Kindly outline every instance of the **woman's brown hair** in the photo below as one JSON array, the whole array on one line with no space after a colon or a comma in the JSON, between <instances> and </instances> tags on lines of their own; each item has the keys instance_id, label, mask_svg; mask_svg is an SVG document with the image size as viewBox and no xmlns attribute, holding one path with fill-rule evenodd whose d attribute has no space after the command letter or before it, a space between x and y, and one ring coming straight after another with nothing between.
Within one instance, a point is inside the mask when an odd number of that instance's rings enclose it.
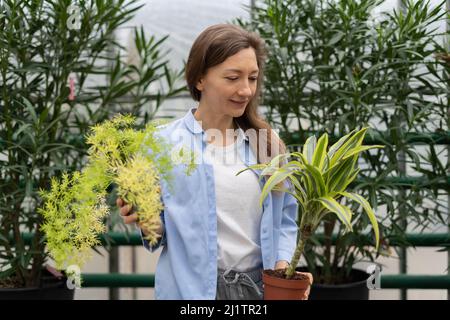
<instances>
[{"instance_id":1,"label":"woman's brown hair","mask_svg":"<svg viewBox=\"0 0 450 320\"><path fill-rule=\"evenodd\" d=\"M250 136L250 142L260 164L268 161L279 153L284 153L286 149L285 145L281 139L274 133L271 127L258 113L258 107L260 102L261 90L263 86L265 61L267 54L264 41L257 33L248 31L238 26L230 24L217 24L209 27L202 32L194 42L190 51L186 67L185 76L190 93L192 97L195 101L200 101L201 97L201 92L196 87L197 83L206 74L208 69L224 62L228 57L232 56L243 49L252 48L255 50L257 62L259 70L255 94L249 102L242 117L235 118L236 123L248 134L256 136ZM267 134L260 135L260 130L266 130ZM274 146L274 155L271 149L274 143L279 144ZM260 149L267 144L267 150Z\"/></svg>"}]
</instances>

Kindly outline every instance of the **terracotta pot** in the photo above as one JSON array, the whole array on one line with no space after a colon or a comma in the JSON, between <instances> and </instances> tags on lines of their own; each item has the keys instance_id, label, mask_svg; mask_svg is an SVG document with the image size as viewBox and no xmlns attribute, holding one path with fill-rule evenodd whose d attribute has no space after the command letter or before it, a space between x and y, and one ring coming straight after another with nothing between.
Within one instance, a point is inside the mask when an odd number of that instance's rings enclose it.
<instances>
[{"instance_id":1,"label":"terracotta pot","mask_svg":"<svg viewBox=\"0 0 450 320\"><path fill-rule=\"evenodd\" d=\"M299 280L291 280L275 277L270 275L263 271L264 295L264 300L301 300L305 293L309 285L309 279Z\"/></svg>"}]
</instances>

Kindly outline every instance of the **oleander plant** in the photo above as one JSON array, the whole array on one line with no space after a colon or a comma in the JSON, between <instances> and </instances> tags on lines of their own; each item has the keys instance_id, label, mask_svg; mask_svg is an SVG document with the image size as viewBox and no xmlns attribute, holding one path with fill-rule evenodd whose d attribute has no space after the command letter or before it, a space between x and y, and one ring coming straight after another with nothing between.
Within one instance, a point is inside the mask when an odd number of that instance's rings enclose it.
<instances>
[{"instance_id":1,"label":"oleander plant","mask_svg":"<svg viewBox=\"0 0 450 320\"><path fill-rule=\"evenodd\" d=\"M13 291L30 292L42 287L46 281L43 277L49 275L45 235L42 230L43 215L37 212L43 201L38 190L50 190L53 184L61 183L67 202L70 198L66 191L75 192L71 186L88 183L84 172L89 146L84 138L95 124L101 123L119 113L128 113L136 117L136 129L144 129L146 124L152 120L166 99L184 90L185 86L175 85L182 76L183 71L178 72L169 66L163 49L165 38L159 39L144 32L143 28L130 29L130 45L135 48L132 55L128 54L115 36L143 5L136 0L73 1L67 0L32 0L26 1L6 0L0 2L0 299L13 297ZM106 214L100 200L87 198L92 205L97 204L95 215L79 225L77 229L100 228L96 223L89 225L90 219L98 219ZM99 175L92 182L91 188L101 188L108 177ZM79 22L76 28L71 24L73 15L72 5L77 5ZM102 168L99 161L88 169L92 174L100 172ZM73 204L73 211L77 205L82 210L88 210L86 204ZM88 189L79 191L80 196L88 197ZM86 237L81 243L92 243ZM54 177L60 178L59 182L51 182ZM76 171L80 171L79 175L70 175ZM109 227L114 223L110 218ZM37 296L44 295L39 290ZM65 230L72 235L74 231Z\"/></svg>"}]
</instances>

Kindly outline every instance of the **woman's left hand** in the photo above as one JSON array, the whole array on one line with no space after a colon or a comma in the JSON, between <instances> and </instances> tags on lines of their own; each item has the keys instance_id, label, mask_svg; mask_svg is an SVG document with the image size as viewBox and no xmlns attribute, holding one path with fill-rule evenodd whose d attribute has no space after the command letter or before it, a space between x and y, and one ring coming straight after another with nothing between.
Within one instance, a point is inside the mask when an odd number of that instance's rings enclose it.
<instances>
[{"instance_id":1,"label":"woman's left hand","mask_svg":"<svg viewBox=\"0 0 450 320\"><path fill-rule=\"evenodd\" d=\"M309 279L310 285L305 292L304 296L303 296L302 300L308 300L309 295L310 291L310 286L312 285L313 281L313 277L311 273L305 272L300 272L296 271L297 274L301 274L306 275ZM275 270L281 269L285 269L290 266L288 262L284 260L281 260L277 262L275 266Z\"/></svg>"}]
</instances>

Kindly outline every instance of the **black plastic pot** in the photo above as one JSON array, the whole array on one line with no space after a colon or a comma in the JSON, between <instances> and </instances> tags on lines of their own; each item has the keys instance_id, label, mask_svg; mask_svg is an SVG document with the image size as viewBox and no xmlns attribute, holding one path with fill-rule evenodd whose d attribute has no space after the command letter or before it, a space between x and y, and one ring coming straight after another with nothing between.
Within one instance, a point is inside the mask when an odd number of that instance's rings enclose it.
<instances>
[{"instance_id":1,"label":"black plastic pot","mask_svg":"<svg viewBox=\"0 0 450 320\"><path fill-rule=\"evenodd\" d=\"M369 300L369 290L367 286L367 280L370 275L364 271L356 269L352 269L350 275L353 281L349 283L335 285L319 284L313 284L311 287L311 291L309 296L309 300ZM300 268L296 268L297 271L305 272L309 271L306 268L302 267Z\"/></svg>"},{"instance_id":2,"label":"black plastic pot","mask_svg":"<svg viewBox=\"0 0 450 320\"><path fill-rule=\"evenodd\" d=\"M56 277L50 273L44 272L41 283L41 287L31 288L0 288L0 300L73 300L74 296L74 290L69 290L66 283L68 278L64 277Z\"/></svg>"}]
</instances>

